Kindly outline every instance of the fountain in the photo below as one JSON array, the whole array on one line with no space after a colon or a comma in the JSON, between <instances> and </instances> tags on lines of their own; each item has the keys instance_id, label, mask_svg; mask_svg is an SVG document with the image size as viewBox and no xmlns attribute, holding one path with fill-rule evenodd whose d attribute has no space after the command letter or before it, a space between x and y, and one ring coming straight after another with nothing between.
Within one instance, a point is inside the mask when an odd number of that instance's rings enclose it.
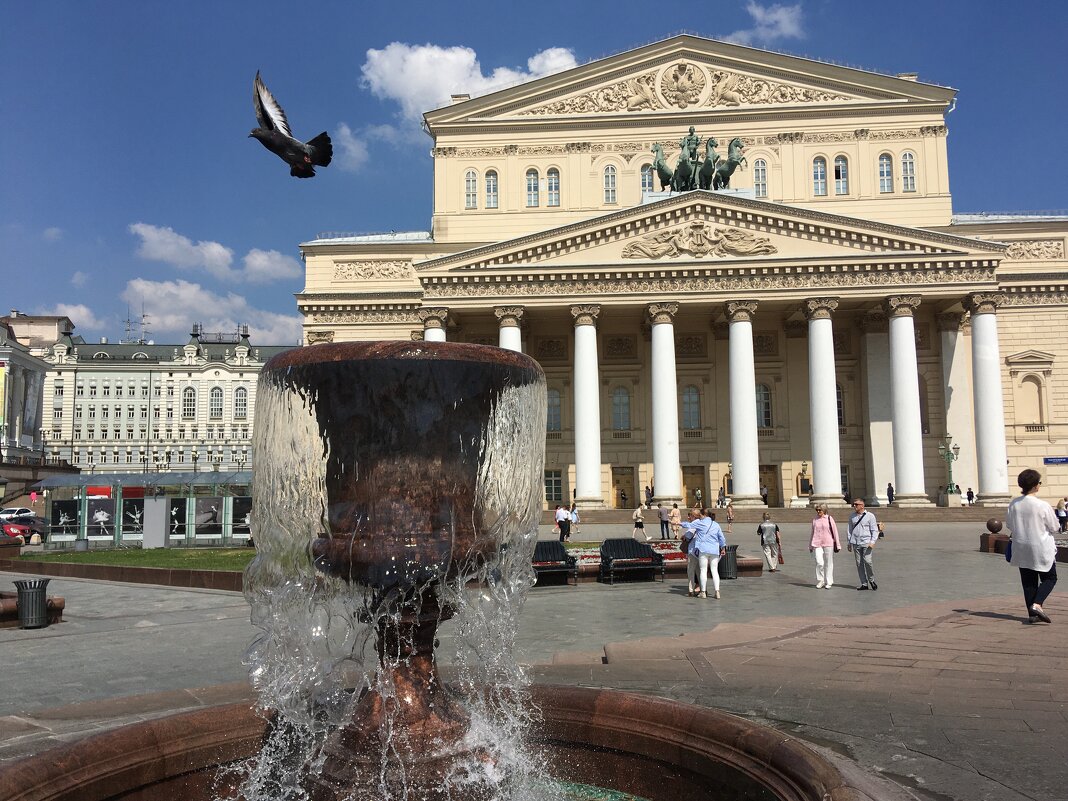
<instances>
[{"instance_id":1,"label":"fountain","mask_svg":"<svg viewBox=\"0 0 1068 801\"><path fill-rule=\"evenodd\" d=\"M540 366L522 354L485 346L422 342L320 344L279 354L263 369L257 402L253 522L258 552L244 580L254 622L262 631L247 656L251 677L262 697L260 712L239 704L124 727L14 765L0 773L0 787L12 801L160 800L331 801L374 799L489 801L710 798L796 801L867 797L826 760L779 732L715 711L633 694L564 687L530 687L512 655L519 606L532 581L531 558L541 506L546 384ZM457 646L449 681L443 681L435 656L437 626L452 618Z\"/></svg>"}]
</instances>

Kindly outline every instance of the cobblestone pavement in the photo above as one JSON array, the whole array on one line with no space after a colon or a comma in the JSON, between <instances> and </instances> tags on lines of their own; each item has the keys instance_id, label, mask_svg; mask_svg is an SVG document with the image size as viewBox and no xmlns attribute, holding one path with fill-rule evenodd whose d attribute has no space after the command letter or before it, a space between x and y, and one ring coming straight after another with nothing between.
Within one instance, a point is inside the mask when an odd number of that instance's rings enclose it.
<instances>
[{"instance_id":1,"label":"cobblestone pavement","mask_svg":"<svg viewBox=\"0 0 1068 801\"><path fill-rule=\"evenodd\" d=\"M684 580L534 588L524 609L517 648L536 682L632 689L714 707L777 726L832 754L904 785L919 799L973 801L1068 800L1068 765L1064 759L1068 714L1056 683L1068 652L1068 595L1055 591L1047 606L1053 625L1024 625L1017 573L1000 556L978 553L976 524L896 524L875 552L879 591L856 592L853 559L845 551L837 556L835 588L815 590L804 525L784 526L786 564L779 574L722 583L722 601L686 598ZM0 629L0 664L11 666L17 690L0 697L0 759L11 758L105 727L231 698L250 697L239 659L254 633L243 598L238 594L54 579L49 591L67 597L66 623L39 630ZM737 528L731 538L743 553L756 553L755 534ZM619 535L609 527L587 526L582 539ZM450 632L447 623L441 633L446 649ZM19 576L0 574L2 585Z\"/></svg>"}]
</instances>

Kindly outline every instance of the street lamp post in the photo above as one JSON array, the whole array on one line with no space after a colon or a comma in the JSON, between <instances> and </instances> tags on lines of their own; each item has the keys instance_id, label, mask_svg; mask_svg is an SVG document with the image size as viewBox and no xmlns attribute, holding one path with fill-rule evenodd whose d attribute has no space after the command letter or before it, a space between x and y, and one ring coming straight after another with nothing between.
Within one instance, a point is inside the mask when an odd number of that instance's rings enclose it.
<instances>
[{"instance_id":1,"label":"street lamp post","mask_svg":"<svg viewBox=\"0 0 1068 801\"><path fill-rule=\"evenodd\" d=\"M191 457L193 462L194 472L195 474L197 471L197 465L199 457L198 450L194 447L191 453Z\"/></svg>"},{"instance_id":2,"label":"street lamp post","mask_svg":"<svg viewBox=\"0 0 1068 801\"><path fill-rule=\"evenodd\" d=\"M952 472L952 463L958 459L960 448L959 444L953 444L951 435L947 433L943 441L939 443L938 449L941 458L946 462L948 475L946 490L947 495L959 495L961 490L954 484Z\"/></svg>"}]
</instances>

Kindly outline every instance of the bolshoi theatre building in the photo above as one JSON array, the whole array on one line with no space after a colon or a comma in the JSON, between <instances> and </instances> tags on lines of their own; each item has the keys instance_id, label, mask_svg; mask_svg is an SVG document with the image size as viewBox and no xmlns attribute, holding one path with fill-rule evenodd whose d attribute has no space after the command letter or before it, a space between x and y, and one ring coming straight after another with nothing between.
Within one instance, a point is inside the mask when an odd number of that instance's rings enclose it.
<instances>
[{"instance_id":1,"label":"bolshoi theatre building","mask_svg":"<svg viewBox=\"0 0 1068 801\"><path fill-rule=\"evenodd\" d=\"M961 503L949 481L989 506L1007 503L1024 466L1040 469L1052 498L1068 494L1068 264L1065 252L1068 217L1025 215L953 215L947 154L948 120L956 90L922 82L913 74L883 75L686 35L682 35L480 97L454 96L452 104L425 114L434 164L431 231L320 238L302 244L307 284L297 297L306 344L371 339L415 339L493 344L526 352L544 367L548 385L546 500L594 508L634 506L650 485L658 500L691 503L725 493L739 505L797 506L855 495L884 506L892 484L897 506Z\"/></svg>"}]
</instances>

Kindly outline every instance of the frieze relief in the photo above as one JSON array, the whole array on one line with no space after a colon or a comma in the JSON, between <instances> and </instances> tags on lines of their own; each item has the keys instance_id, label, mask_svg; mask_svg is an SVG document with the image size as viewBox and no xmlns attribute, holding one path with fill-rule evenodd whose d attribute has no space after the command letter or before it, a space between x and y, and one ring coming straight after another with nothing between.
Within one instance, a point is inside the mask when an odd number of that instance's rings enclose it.
<instances>
[{"instance_id":1,"label":"frieze relief","mask_svg":"<svg viewBox=\"0 0 1068 801\"><path fill-rule=\"evenodd\" d=\"M1059 305L1068 305L1068 291L1029 290L1014 292L1008 292L1003 296L1002 305L1009 306Z\"/></svg>"},{"instance_id":2,"label":"frieze relief","mask_svg":"<svg viewBox=\"0 0 1068 801\"><path fill-rule=\"evenodd\" d=\"M306 341L308 345L311 345L323 343L332 343L334 340L335 332L331 330L326 331L308 331L306 335Z\"/></svg>"},{"instance_id":3,"label":"frieze relief","mask_svg":"<svg viewBox=\"0 0 1068 801\"><path fill-rule=\"evenodd\" d=\"M684 334L676 336L675 348L677 357L690 358L703 358L707 356L707 340L705 336L700 334Z\"/></svg>"},{"instance_id":4,"label":"frieze relief","mask_svg":"<svg viewBox=\"0 0 1068 801\"><path fill-rule=\"evenodd\" d=\"M530 109L519 111L518 116L562 115L663 109L663 105L654 88L657 72L648 72L639 76L620 81L609 86L598 88L584 94L563 99Z\"/></svg>"},{"instance_id":5,"label":"frieze relief","mask_svg":"<svg viewBox=\"0 0 1068 801\"><path fill-rule=\"evenodd\" d=\"M632 359L636 356L637 350L636 338L633 336L611 335L604 336L604 358L609 359Z\"/></svg>"},{"instance_id":6,"label":"frieze relief","mask_svg":"<svg viewBox=\"0 0 1068 801\"><path fill-rule=\"evenodd\" d=\"M411 310L364 310L333 312L318 312L308 315L307 323L416 323L420 322L415 309Z\"/></svg>"},{"instance_id":7,"label":"frieze relief","mask_svg":"<svg viewBox=\"0 0 1068 801\"><path fill-rule=\"evenodd\" d=\"M1025 241L1016 241L1009 244L1006 254L1007 259L1024 261L1033 260L1050 260L1063 259L1065 253L1063 240L1027 240Z\"/></svg>"},{"instance_id":8,"label":"frieze relief","mask_svg":"<svg viewBox=\"0 0 1068 801\"><path fill-rule=\"evenodd\" d=\"M711 255L717 257L766 255L777 253L777 248L771 244L769 238L757 236L743 229L718 227L713 229L703 221L697 220L683 226L646 235L627 244L622 251L621 258L640 259L656 259L664 257L674 258L685 254L700 258Z\"/></svg>"},{"instance_id":9,"label":"frieze relief","mask_svg":"<svg viewBox=\"0 0 1068 801\"><path fill-rule=\"evenodd\" d=\"M713 277L698 276L679 278L598 279L577 281L558 280L545 282L438 284L424 283L425 298L504 296L572 296L635 293L719 292L837 288L842 287L899 287L903 285L924 285L952 283L988 283L996 280L993 267L951 271L944 270L852 273L844 272L813 273L793 275L772 274L766 275L729 275Z\"/></svg>"},{"instance_id":10,"label":"frieze relief","mask_svg":"<svg viewBox=\"0 0 1068 801\"><path fill-rule=\"evenodd\" d=\"M680 109L685 109L692 105L696 105L703 92L708 81L707 77L703 69L693 64L685 62L681 62L668 69L661 77L660 86L661 92L668 103Z\"/></svg>"},{"instance_id":11,"label":"frieze relief","mask_svg":"<svg viewBox=\"0 0 1068 801\"><path fill-rule=\"evenodd\" d=\"M793 103L810 103L839 101L851 99L845 95L772 81L723 70L715 70L712 74L712 91L703 105L710 106L767 105Z\"/></svg>"},{"instance_id":12,"label":"frieze relief","mask_svg":"<svg viewBox=\"0 0 1068 801\"><path fill-rule=\"evenodd\" d=\"M335 281L352 280L385 279L396 279L412 277L413 273L410 262L406 261L360 261L356 262L342 262L334 264L333 278Z\"/></svg>"},{"instance_id":13,"label":"frieze relief","mask_svg":"<svg viewBox=\"0 0 1068 801\"><path fill-rule=\"evenodd\" d=\"M568 340L565 338L536 338L533 342L533 353L536 359L543 361L564 360L569 358Z\"/></svg>"},{"instance_id":14,"label":"frieze relief","mask_svg":"<svg viewBox=\"0 0 1068 801\"><path fill-rule=\"evenodd\" d=\"M754 354L758 356L778 356L779 352L779 345L778 335L774 332L754 332L753 337L753 346Z\"/></svg>"}]
</instances>

